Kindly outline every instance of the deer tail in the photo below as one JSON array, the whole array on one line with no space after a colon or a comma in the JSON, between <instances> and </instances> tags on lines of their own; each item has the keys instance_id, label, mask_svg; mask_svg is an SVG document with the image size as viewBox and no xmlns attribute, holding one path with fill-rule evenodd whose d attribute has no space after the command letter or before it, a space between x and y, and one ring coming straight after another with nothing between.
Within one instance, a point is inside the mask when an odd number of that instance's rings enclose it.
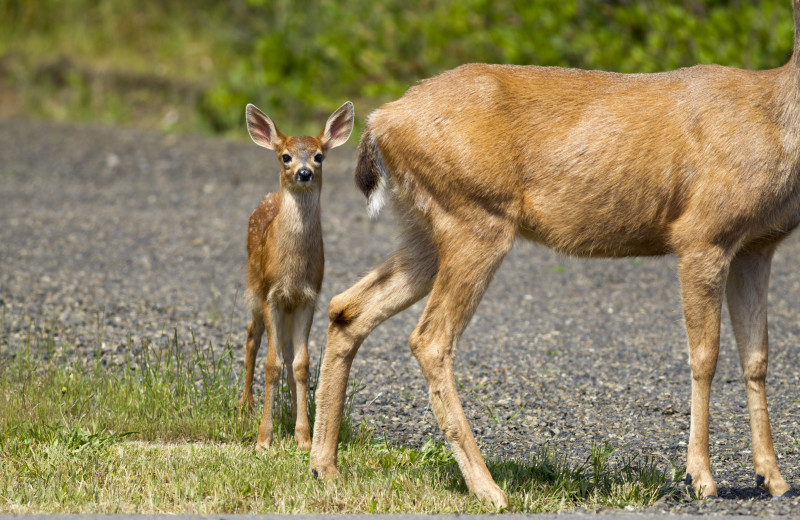
<instances>
[{"instance_id":1,"label":"deer tail","mask_svg":"<svg viewBox=\"0 0 800 520\"><path fill-rule=\"evenodd\" d=\"M372 217L377 216L386 201L387 178L387 170L377 143L368 126L361 138L355 174L355 184L367 198L367 212Z\"/></svg>"}]
</instances>

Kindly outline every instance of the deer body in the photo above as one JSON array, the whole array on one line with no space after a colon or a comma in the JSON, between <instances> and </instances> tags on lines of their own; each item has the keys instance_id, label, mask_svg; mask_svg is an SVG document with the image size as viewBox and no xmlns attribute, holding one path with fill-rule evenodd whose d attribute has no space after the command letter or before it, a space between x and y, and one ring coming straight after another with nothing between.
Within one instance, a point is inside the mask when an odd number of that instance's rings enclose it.
<instances>
[{"instance_id":1,"label":"deer body","mask_svg":"<svg viewBox=\"0 0 800 520\"><path fill-rule=\"evenodd\" d=\"M355 177L374 214L388 198L402 218L401 245L380 266L330 302L328 341L321 370L311 467L318 475L336 476L336 443L350 364L363 340L377 325L430 293L429 301L408 342L428 383L432 408L471 491L503 508L508 502L486 468L461 407L452 373L456 346L493 275L517 237L540 242L566 254L591 257L677 254L692 379L691 417L686 478L700 495L716 495L708 451L709 394L718 355L722 298L726 295L743 369L753 436L753 458L758 484L775 496L790 489L778 471L766 406L765 381L767 362L767 289L772 255L777 245L800 221L800 0L793 0L796 30L794 55L786 67L765 71L747 71L717 66L698 66L665 73L633 75L555 68L487 65L466 65L425 81L371 115L362 137Z\"/></svg>"},{"instance_id":2,"label":"deer body","mask_svg":"<svg viewBox=\"0 0 800 520\"><path fill-rule=\"evenodd\" d=\"M553 68L480 65L467 65L422 83L372 115L365 138L380 146L366 151L380 153L393 188L420 213L434 218L440 203L466 221L480 215L473 210L488 211L517 228L516 233L570 255L607 257L657 255L675 252L702 232L707 240L754 241L761 235L787 231L796 224L798 176L793 174L800 161L800 80L793 68L753 72L715 66L700 66L663 74L631 75ZM791 88L798 96L782 96L784 88ZM754 221L745 232L739 222ZM449 146L437 146L446 139Z\"/></svg>"},{"instance_id":3,"label":"deer body","mask_svg":"<svg viewBox=\"0 0 800 520\"><path fill-rule=\"evenodd\" d=\"M252 317L247 333L245 361L245 386L239 409L253 410L252 384L255 360L263 334L267 332L269 347L265 364L266 376L265 404L257 442L259 448L269 447L273 437L272 408L281 369L281 358L287 366L287 378L292 395L296 442L302 448L310 448L310 436L306 403L306 392L309 370L307 343L317 298L323 280L324 258L320 211L321 165L327 150L345 143L353 128L353 105L348 102L332 115L319 136L284 137L268 117L251 104L247 109L248 130L255 143L276 152L282 164L279 193L269 193L250 217L247 244L248 256L246 282Z\"/></svg>"},{"instance_id":4,"label":"deer body","mask_svg":"<svg viewBox=\"0 0 800 520\"><path fill-rule=\"evenodd\" d=\"M320 192L316 190L308 193L272 193L268 194L257 209L251 214L248 238L248 260L247 286L258 301L290 309L315 303L323 279L324 257L320 209Z\"/></svg>"}]
</instances>

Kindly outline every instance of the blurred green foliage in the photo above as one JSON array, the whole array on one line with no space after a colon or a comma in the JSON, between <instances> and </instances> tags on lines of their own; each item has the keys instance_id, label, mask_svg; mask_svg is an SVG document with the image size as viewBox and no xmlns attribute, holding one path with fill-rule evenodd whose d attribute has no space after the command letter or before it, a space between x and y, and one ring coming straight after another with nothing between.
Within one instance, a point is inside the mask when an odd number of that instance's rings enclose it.
<instances>
[{"instance_id":1,"label":"blurred green foliage","mask_svg":"<svg viewBox=\"0 0 800 520\"><path fill-rule=\"evenodd\" d=\"M331 0L172 0L168 2L121 0L0 0L0 56L24 54L27 65L66 56L76 67L129 71L136 77L158 77L181 86L191 108L194 127L215 132L243 131L243 106L250 101L258 105L290 133L317 132L325 117L346 99L354 100L360 119L383 102L396 98L417 81L469 61L564 66L629 72L654 72L702 63L713 63L753 69L777 67L786 62L791 52L793 28L790 0L537 0L348 0L343 2ZM93 110L104 111L106 103L91 102L99 89L89 87L77 105L89 103L85 118L92 118ZM30 87L40 79L36 74L17 73L17 83ZM79 76L66 86L73 90L92 80ZM124 113L126 99L107 104ZM185 99L168 99L164 103L180 105ZM105 95L117 96L113 87Z\"/></svg>"}]
</instances>

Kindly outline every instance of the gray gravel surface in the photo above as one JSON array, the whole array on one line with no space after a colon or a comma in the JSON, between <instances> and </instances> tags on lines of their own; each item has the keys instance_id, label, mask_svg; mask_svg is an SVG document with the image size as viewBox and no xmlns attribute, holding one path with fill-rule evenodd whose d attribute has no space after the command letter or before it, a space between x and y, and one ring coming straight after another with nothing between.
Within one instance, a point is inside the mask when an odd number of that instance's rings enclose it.
<instances>
[{"instance_id":1,"label":"gray gravel surface","mask_svg":"<svg viewBox=\"0 0 800 520\"><path fill-rule=\"evenodd\" d=\"M88 357L99 355L110 364L121 358L130 336L135 344L176 330L181 339L193 334L201 344L224 345L232 326L234 344L242 346L248 317L242 301L247 218L266 192L277 189L276 158L252 144L100 127L0 119L0 309L8 345L19 345L32 325L51 327ZM689 374L675 259L580 260L562 257L538 245L520 242L506 259L460 344L455 370L467 416L484 453L497 457L523 457L542 447L550 446L577 462L586 459L593 443L610 442L619 457L651 456L666 468L684 465L689 421ZM712 392L711 462L721 499L701 501L664 500L649 512L779 515L800 515L800 498L773 500L754 486L746 399L727 313L723 318L721 354ZM406 344L424 301L379 327L363 344L352 371L364 383L353 412L374 422L377 433L396 443L417 446L432 436L442 439L429 406L424 380ZM366 216L364 199L353 186L354 147L333 151L326 160L323 217L327 265L320 304L311 335L312 359L317 360L325 343L327 302L379 262L396 241L391 211L372 221ZM800 485L800 368L796 301L800 300L799 239L795 236L783 243L774 260L770 304L771 351L768 393L776 449L783 476L795 489Z\"/></svg>"}]
</instances>

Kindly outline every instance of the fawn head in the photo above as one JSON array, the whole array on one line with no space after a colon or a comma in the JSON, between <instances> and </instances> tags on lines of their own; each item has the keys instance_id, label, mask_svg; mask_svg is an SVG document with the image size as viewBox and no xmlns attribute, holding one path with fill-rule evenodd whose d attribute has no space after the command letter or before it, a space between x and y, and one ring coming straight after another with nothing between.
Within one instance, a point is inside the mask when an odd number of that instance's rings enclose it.
<instances>
[{"instance_id":1,"label":"fawn head","mask_svg":"<svg viewBox=\"0 0 800 520\"><path fill-rule=\"evenodd\" d=\"M274 151L282 165L280 181L281 189L310 190L320 185L321 179L321 165L328 150L343 144L348 140L354 126L354 107L348 100L329 117L321 133L317 137L305 136L283 136L271 119L254 105L248 104L246 110L247 127L252 140L258 145Z\"/></svg>"}]
</instances>

